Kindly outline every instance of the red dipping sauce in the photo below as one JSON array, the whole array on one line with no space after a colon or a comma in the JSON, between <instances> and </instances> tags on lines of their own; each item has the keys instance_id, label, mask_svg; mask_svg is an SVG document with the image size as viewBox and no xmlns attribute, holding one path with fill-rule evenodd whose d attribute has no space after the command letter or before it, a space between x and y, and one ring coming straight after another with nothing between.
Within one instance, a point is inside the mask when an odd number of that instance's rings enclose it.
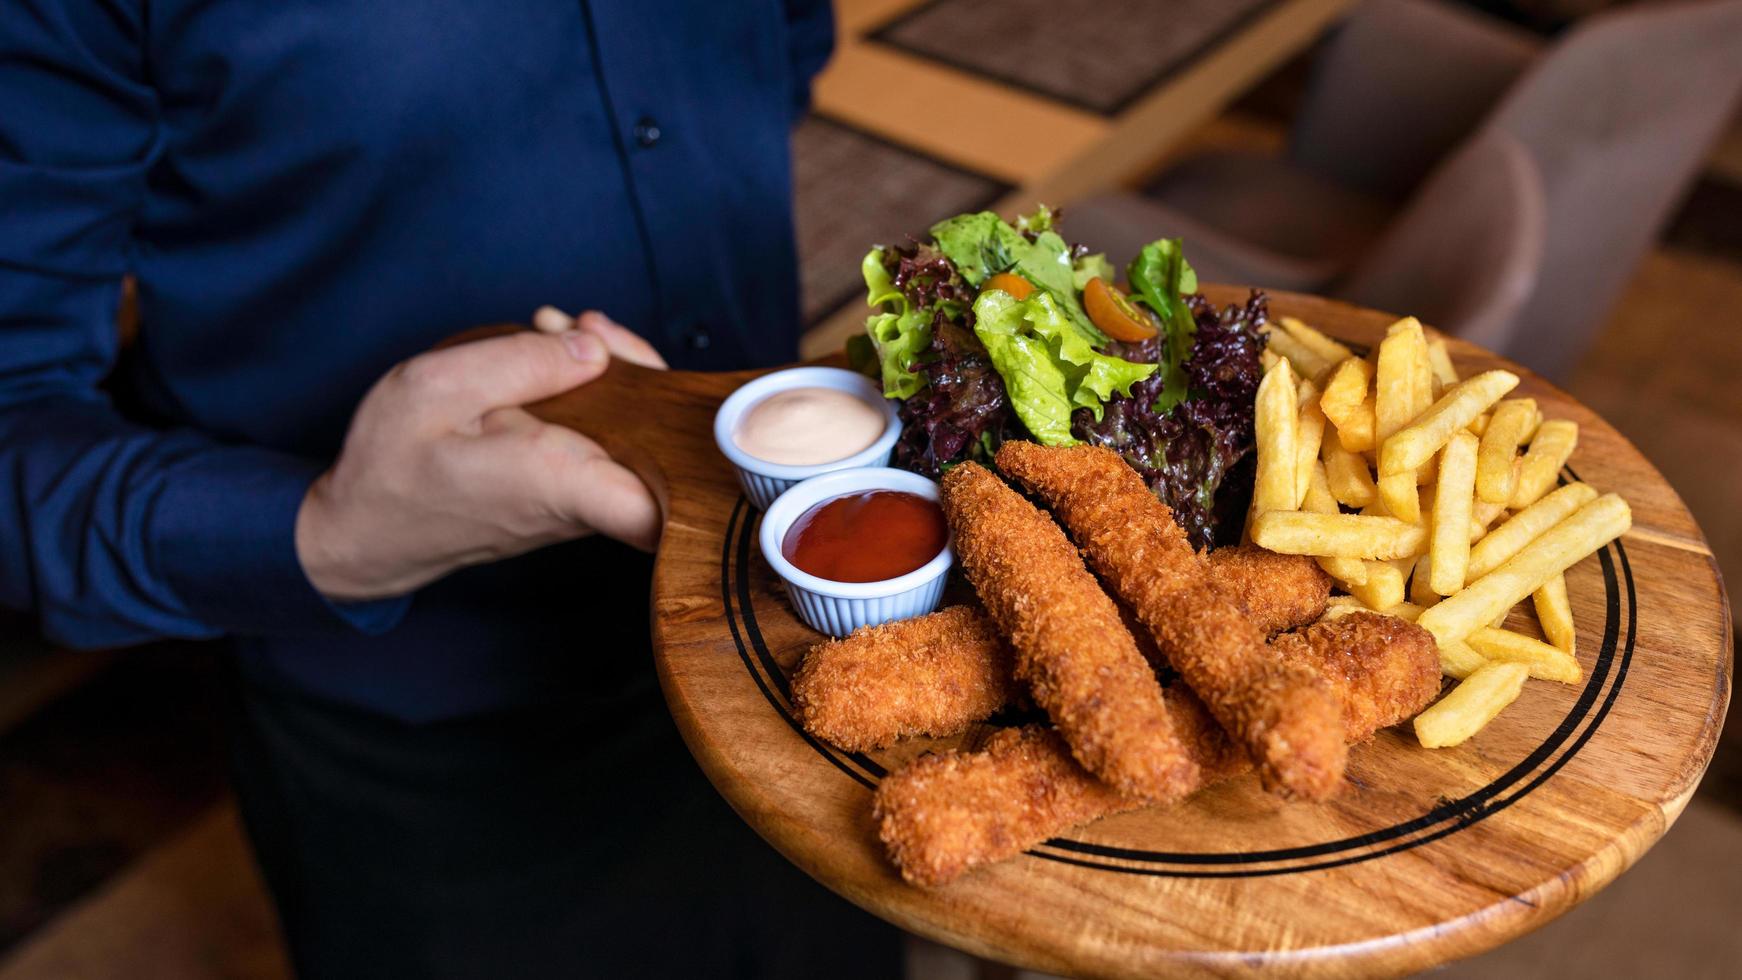
<instances>
[{"instance_id":1,"label":"red dipping sauce","mask_svg":"<svg viewBox=\"0 0 1742 980\"><path fill-rule=\"evenodd\" d=\"M877 490L846 494L823 501L809 508L790 526L782 542L782 555L797 568L814 576L836 582L857 583L889 580L916 570L937 556L948 543L948 526L938 503L909 492Z\"/></svg>"}]
</instances>

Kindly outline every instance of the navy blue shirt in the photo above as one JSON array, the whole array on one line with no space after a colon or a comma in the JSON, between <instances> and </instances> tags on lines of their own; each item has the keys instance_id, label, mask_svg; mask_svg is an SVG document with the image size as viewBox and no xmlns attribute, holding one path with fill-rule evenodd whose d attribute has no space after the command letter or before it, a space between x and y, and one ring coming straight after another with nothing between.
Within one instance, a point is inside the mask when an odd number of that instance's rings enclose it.
<instances>
[{"instance_id":1,"label":"navy blue shirt","mask_svg":"<svg viewBox=\"0 0 1742 980\"><path fill-rule=\"evenodd\" d=\"M598 616L643 618L645 606L597 610L597 585L613 565L640 566L609 543L579 544L454 576L406 601L335 607L311 589L293 551L294 514L312 478L332 461L359 397L387 367L473 324L526 320L538 304L601 309L647 336L675 367L722 370L791 359L798 327L788 134L833 40L826 1L770 0L701 4L672 0L442 0L413 4L299 0L10 0L0 22L0 603L35 611L48 637L73 646L112 646L156 638L234 636L255 677L416 721L487 709L585 680L590 650L615 628ZM139 342L118 363L117 304L123 275L137 278ZM109 376L143 411L126 417L100 383ZM569 597L568 615L553 615L550 594Z\"/></svg>"}]
</instances>

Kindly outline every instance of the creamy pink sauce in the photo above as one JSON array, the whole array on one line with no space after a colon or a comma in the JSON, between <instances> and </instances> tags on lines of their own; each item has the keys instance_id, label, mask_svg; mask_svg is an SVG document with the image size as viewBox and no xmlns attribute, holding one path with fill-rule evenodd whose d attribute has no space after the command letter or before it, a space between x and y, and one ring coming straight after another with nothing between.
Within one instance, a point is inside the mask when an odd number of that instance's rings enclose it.
<instances>
[{"instance_id":1,"label":"creamy pink sauce","mask_svg":"<svg viewBox=\"0 0 1742 980\"><path fill-rule=\"evenodd\" d=\"M885 414L852 393L824 387L803 387L778 392L752 405L740 418L733 434L734 443L746 454L774 464L799 466L816 465L840 460L868 448L884 433Z\"/></svg>"}]
</instances>

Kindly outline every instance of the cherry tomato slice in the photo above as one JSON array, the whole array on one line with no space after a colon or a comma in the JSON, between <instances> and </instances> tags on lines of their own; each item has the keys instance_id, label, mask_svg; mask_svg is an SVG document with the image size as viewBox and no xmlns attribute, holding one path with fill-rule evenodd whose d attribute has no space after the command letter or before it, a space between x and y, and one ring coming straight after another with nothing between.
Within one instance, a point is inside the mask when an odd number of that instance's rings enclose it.
<instances>
[{"instance_id":1,"label":"cherry tomato slice","mask_svg":"<svg viewBox=\"0 0 1742 980\"><path fill-rule=\"evenodd\" d=\"M1005 291L1018 300L1024 300L1033 293L1035 288L1032 283L1018 274L1006 272L997 274L986 280L982 287L982 291L993 289Z\"/></svg>"},{"instance_id":2,"label":"cherry tomato slice","mask_svg":"<svg viewBox=\"0 0 1742 980\"><path fill-rule=\"evenodd\" d=\"M1157 335L1158 329L1148 314L1133 304L1127 296L1102 278L1091 278L1084 290L1084 305L1092 322L1111 338L1125 342L1138 342Z\"/></svg>"}]
</instances>

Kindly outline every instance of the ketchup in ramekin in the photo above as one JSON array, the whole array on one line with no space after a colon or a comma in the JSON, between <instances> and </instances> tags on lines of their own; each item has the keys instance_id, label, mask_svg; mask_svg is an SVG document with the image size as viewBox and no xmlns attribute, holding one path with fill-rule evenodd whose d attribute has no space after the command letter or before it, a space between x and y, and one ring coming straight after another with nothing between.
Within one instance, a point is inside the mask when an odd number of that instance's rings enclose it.
<instances>
[{"instance_id":1,"label":"ketchup in ramekin","mask_svg":"<svg viewBox=\"0 0 1742 980\"><path fill-rule=\"evenodd\" d=\"M891 580L920 568L940 554L948 542L948 525L939 504L914 493L890 490L873 490L836 496L813 505L794 521L782 540L782 555L793 565L810 575L836 582L859 583Z\"/></svg>"}]
</instances>

